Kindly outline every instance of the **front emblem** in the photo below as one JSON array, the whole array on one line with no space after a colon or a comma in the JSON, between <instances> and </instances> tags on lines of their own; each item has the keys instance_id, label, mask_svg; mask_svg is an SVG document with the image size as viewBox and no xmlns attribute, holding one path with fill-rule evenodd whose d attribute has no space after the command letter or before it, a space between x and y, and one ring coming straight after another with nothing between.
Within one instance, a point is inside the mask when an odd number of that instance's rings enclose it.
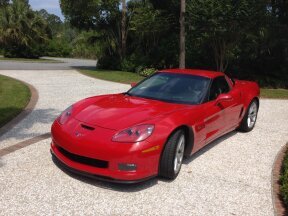
<instances>
[{"instance_id":1,"label":"front emblem","mask_svg":"<svg viewBox=\"0 0 288 216\"><path fill-rule=\"evenodd\" d=\"M79 132L75 132L75 136L78 137L80 137L82 134Z\"/></svg>"}]
</instances>

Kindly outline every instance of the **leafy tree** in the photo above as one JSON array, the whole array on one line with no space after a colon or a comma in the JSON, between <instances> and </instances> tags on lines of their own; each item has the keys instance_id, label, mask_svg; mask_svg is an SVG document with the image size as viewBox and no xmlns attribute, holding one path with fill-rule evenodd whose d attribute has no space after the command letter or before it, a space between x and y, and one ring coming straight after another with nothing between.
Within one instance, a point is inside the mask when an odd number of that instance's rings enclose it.
<instances>
[{"instance_id":1,"label":"leafy tree","mask_svg":"<svg viewBox=\"0 0 288 216\"><path fill-rule=\"evenodd\" d=\"M217 1L211 0L194 0L187 5L188 9L188 16L187 23L191 31L190 34L193 35L194 40L205 44L212 49L214 59L217 71L224 71L227 69L229 62L233 56L234 52L232 52L236 49L237 42L247 35L247 31L255 28L259 29L259 24L257 27L257 20L265 14L266 5L263 1L253 0L241 0L237 1L231 0L221 0ZM251 20L256 20L256 22L251 22Z\"/></svg>"},{"instance_id":2,"label":"leafy tree","mask_svg":"<svg viewBox=\"0 0 288 216\"><path fill-rule=\"evenodd\" d=\"M0 8L8 5L9 4L9 0L0 0Z\"/></svg>"},{"instance_id":3,"label":"leafy tree","mask_svg":"<svg viewBox=\"0 0 288 216\"><path fill-rule=\"evenodd\" d=\"M56 15L48 13L45 9L40 9L42 10L36 12L47 22L47 23L52 32L52 36L55 37L55 36L57 37L62 31L63 33L63 27L64 27L63 23L60 18Z\"/></svg>"},{"instance_id":4,"label":"leafy tree","mask_svg":"<svg viewBox=\"0 0 288 216\"><path fill-rule=\"evenodd\" d=\"M98 32L97 38L100 42L105 50L104 56L108 56L117 58L118 55L122 60L125 54L127 33L126 24L126 1L122 1L122 11L120 11L120 0L108 0L104 1L98 0L81 0L75 1L65 0L61 0L60 3L62 11L69 22L75 27L82 30L93 30ZM107 46L104 48L103 46Z\"/></svg>"},{"instance_id":5,"label":"leafy tree","mask_svg":"<svg viewBox=\"0 0 288 216\"><path fill-rule=\"evenodd\" d=\"M161 8L155 9L154 4L148 1L138 2L134 1L128 3L130 14L129 31L130 37L128 38L130 55L131 55L130 60L134 61L134 64L140 67L157 67L155 68L172 67L178 65L178 41L179 35L175 32L174 27L179 25L174 15Z\"/></svg>"},{"instance_id":6,"label":"leafy tree","mask_svg":"<svg viewBox=\"0 0 288 216\"><path fill-rule=\"evenodd\" d=\"M50 30L47 24L41 17L31 10L30 6L26 0L13 0L11 4L8 5L0 16L0 43L4 49L4 55L8 57L22 57L35 58L41 56L41 44L46 43L50 36Z\"/></svg>"},{"instance_id":7,"label":"leafy tree","mask_svg":"<svg viewBox=\"0 0 288 216\"><path fill-rule=\"evenodd\" d=\"M122 69L121 62L127 66L128 61L130 65L139 65L148 66L153 65L162 67L164 65L173 65L178 64L178 53L175 57L175 48L178 49L178 42L174 40L180 36L174 33L174 24L176 23L179 30L179 23L174 21L174 17L164 10L155 8L153 3L149 1L132 0L128 2L116 0L102 1L98 0L76 1L61 0L61 8L67 20L76 28L84 30L92 30L98 33L90 41L96 43L102 51L98 63L98 67L107 68ZM177 8L176 13L179 20L179 11ZM169 52L164 49L170 48ZM179 2L175 4L179 7ZM161 44L156 42L161 40ZM149 59L145 57L150 55ZM145 56L142 55L144 51Z\"/></svg>"},{"instance_id":8,"label":"leafy tree","mask_svg":"<svg viewBox=\"0 0 288 216\"><path fill-rule=\"evenodd\" d=\"M208 69L231 72L239 78L257 80L262 86L277 87L288 87L288 16L288 2L284 0L200 0L186 1L186 13L179 13L182 0L80 0L60 0L61 7L67 21L74 27L78 29L76 36L70 42L76 50L72 54L89 56L90 52L99 59L98 66L106 69L110 68L137 71L152 67L158 68L183 67L183 59L187 67ZM184 39L185 35L185 44L181 50L185 51L186 57L180 56L179 47L180 38ZM185 15L185 23L180 19L181 15ZM186 29L179 34L181 26ZM181 20L182 26L178 25ZM89 50L88 55L85 50Z\"/></svg>"}]
</instances>

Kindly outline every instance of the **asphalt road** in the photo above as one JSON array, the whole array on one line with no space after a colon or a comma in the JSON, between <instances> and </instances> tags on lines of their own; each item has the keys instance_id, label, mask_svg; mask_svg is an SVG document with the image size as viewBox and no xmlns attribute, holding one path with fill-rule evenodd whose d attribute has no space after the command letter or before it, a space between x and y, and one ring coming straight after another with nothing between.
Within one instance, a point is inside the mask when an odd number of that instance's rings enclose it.
<instances>
[{"instance_id":1,"label":"asphalt road","mask_svg":"<svg viewBox=\"0 0 288 216\"><path fill-rule=\"evenodd\" d=\"M249 133L232 132L212 143L190 158L185 160L181 171L177 179L171 182L156 178L144 183L133 185L120 185L91 180L73 175L59 169L52 160L49 151L50 139L43 140L34 144L6 155L0 158L0 215L115 215L201 215L205 216L210 215L274 215L271 194L271 174L273 162L279 150L288 141L288 100L265 100L260 101L260 107L258 121L254 130ZM125 91L130 86L90 78L70 69L63 71L0 71L0 73L31 83L39 92L39 100L34 111L9 132L0 138L0 149L41 134L49 132L51 123L60 112L76 100L93 95Z\"/></svg>"},{"instance_id":2,"label":"asphalt road","mask_svg":"<svg viewBox=\"0 0 288 216\"><path fill-rule=\"evenodd\" d=\"M30 62L12 61L8 61L0 60L0 70L67 70L71 69L88 68L92 68L96 66L97 61L95 60L80 59L60 58L45 57L43 58L48 59L57 60L61 62L54 63L50 62L45 63L41 62Z\"/></svg>"}]
</instances>

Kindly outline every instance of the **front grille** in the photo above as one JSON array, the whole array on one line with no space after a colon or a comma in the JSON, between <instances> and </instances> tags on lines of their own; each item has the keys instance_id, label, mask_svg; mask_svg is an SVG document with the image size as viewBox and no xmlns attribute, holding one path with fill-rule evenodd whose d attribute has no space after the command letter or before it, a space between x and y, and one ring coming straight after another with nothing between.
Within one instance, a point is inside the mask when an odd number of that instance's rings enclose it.
<instances>
[{"instance_id":1,"label":"front grille","mask_svg":"<svg viewBox=\"0 0 288 216\"><path fill-rule=\"evenodd\" d=\"M57 149L65 156L71 160L79 163L84 164L95 167L100 168L108 168L108 161L106 161L90 158L74 154L69 152L62 148L58 146L57 145Z\"/></svg>"}]
</instances>

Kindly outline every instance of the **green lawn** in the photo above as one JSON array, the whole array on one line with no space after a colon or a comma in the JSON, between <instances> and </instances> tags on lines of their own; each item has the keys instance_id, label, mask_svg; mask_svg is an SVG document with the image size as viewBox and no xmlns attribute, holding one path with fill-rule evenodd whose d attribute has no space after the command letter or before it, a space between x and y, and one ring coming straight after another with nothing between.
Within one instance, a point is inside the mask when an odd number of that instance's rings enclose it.
<instances>
[{"instance_id":1,"label":"green lawn","mask_svg":"<svg viewBox=\"0 0 288 216\"><path fill-rule=\"evenodd\" d=\"M286 89L261 89L261 97L263 98L267 98L284 99L288 99L288 90Z\"/></svg>"},{"instance_id":2,"label":"green lawn","mask_svg":"<svg viewBox=\"0 0 288 216\"><path fill-rule=\"evenodd\" d=\"M21 58L8 58L1 56L0 57L0 61L16 61L23 62L38 63L62 63L61 61L57 60L48 59L42 58L37 59Z\"/></svg>"},{"instance_id":3,"label":"green lawn","mask_svg":"<svg viewBox=\"0 0 288 216\"><path fill-rule=\"evenodd\" d=\"M111 81L129 84L133 82L138 82L145 78L135 73L129 72L117 71L101 70L95 69L93 70L80 70L80 72L86 75L96 78ZM263 89L262 87L261 92L261 97L264 98L284 99L288 99L288 90L284 89Z\"/></svg>"},{"instance_id":4,"label":"green lawn","mask_svg":"<svg viewBox=\"0 0 288 216\"><path fill-rule=\"evenodd\" d=\"M27 86L16 80L0 75L0 128L16 116L25 108L28 103L30 99L31 95L29 88Z\"/></svg>"},{"instance_id":5,"label":"green lawn","mask_svg":"<svg viewBox=\"0 0 288 216\"><path fill-rule=\"evenodd\" d=\"M96 69L94 70L79 70L80 72L84 74L92 77L109 81L117 82L122 83L129 84L133 82L138 82L145 78L135 73L129 72L118 71L100 70Z\"/></svg>"}]
</instances>

